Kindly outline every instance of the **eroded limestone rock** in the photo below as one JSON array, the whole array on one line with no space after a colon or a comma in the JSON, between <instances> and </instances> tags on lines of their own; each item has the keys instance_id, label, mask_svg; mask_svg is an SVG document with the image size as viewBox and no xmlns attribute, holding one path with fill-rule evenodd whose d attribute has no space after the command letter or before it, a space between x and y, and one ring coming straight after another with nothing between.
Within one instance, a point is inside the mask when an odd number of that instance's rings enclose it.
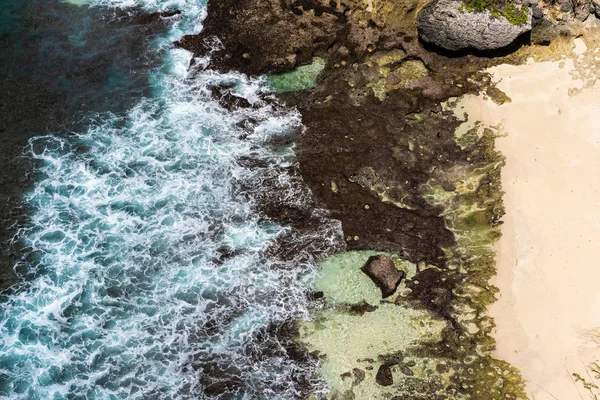
<instances>
[{"instance_id":1,"label":"eroded limestone rock","mask_svg":"<svg viewBox=\"0 0 600 400\"><path fill-rule=\"evenodd\" d=\"M532 22L531 10L527 8L521 11L527 13L527 21L522 24L511 23L508 19L502 16L494 17L490 11L476 12L470 12L465 9L461 1L451 0L435 0L420 11L418 18L418 29L420 38L424 41L450 51L457 51L473 49L481 51L501 49L510 45L521 35L531 30Z\"/></svg>"}]
</instances>

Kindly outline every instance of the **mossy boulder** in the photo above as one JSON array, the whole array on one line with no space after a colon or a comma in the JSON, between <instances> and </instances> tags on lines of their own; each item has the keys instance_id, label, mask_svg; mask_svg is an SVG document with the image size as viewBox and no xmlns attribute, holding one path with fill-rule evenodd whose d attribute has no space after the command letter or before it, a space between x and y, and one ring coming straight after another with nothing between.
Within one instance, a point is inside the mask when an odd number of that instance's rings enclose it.
<instances>
[{"instance_id":1,"label":"mossy boulder","mask_svg":"<svg viewBox=\"0 0 600 400\"><path fill-rule=\"evenodd\" d=\"M531 9L518 7L510 3L502 13L496 10L471 10L460 1L456 0L435 0L421 10L418 17L418 29L421 40L449 51L461 51L468 50L487 51L496 50L508 47L522 35L531 30L532 24L532 15Z\"/></svg>"}]
</instances>

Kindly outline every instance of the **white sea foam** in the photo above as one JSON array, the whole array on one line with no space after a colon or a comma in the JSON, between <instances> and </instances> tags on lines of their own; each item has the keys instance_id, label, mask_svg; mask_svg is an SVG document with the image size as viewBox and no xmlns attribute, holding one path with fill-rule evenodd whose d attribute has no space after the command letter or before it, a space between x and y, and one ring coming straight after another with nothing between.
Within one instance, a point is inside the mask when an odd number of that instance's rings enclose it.
<instances>
[{"instance_id":1,"label":"white sea foam","mask_svg":"<svg viewBox=\"0 0 600 400\"><path fill-rule=\"evenodd\" d=\"M339 224L316 213L317 226L305 233L273 222L257 211L261 202L273 195L283 205L301 208L310 204L310 194L295 171L292 145L276 150L267 144L276 136L295 134L302 129L298 113L265 99L264 82L234 73L222 74L200 69L186 73L191 55L183 50L165 49L165 67L151 72L157 97L143 100L125 115L97 115L87 130L77 134L37 137L30 142L30 155L39 162L38 180L25 199L31 210L30 223L18 233L29 253L16 269L30 280L13 293L0 310L0 387L13 398L204 398L229 390L239 398L297 398L299 381L311 379L314 366L289 359L269 329L306 313L306 282L315 272L313 255L341 248ZM94 5L127 7L140 6L149 11L177 8L184 12L183 18L154 45L163 50L177 37L196 30L204 12L204 3L193 1L90 0ZM229 111L220 106L210 91L210 85L228 84L236 94L248 100L254 107ZM305 253L283 260L268 253L275 240L287 236L302 244Z\"/></svg>"}]
</instances>

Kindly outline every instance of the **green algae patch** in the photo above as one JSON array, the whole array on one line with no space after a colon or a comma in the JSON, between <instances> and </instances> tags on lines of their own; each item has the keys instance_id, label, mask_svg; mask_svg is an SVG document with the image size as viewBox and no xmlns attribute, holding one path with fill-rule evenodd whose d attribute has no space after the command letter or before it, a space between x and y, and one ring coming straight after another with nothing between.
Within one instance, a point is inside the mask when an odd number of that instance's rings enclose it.
<instances>
[{"instance_id":1,"label":"green algae patch","mask_svg":"<svg viewBox=\"0 0 600 400\"><path fill-rule=\"evenodd\" d=\"M268 76L267 81L277 94L288 92L302 91L315 88L317 84L317 79L325 67L325 61L321 58L315 57L311 64L300 66L293 70L285 73Z\"/></svg>"},{"instance_id":2,"label":"green algae patch","mask_svg":"<svg viewBox=\"0 0 600 400\"><path fill-rule=\"evenodd\" d=\"M494 18L498 18L505 17L512 25L520 25L527 22L527 6L525 5L517 6L513 1L499 0L464 0L464 6L459 11L478 12L482 12L488 10Z\"/></svg>"},{"instance_id":3,"label":"green algae patch","mask_svg":"<svg viewBox=\"0 0 600 400\"><path fill-rule=\"evenodd\" d=\"M414 278L428 282L428 287L409 285L416 297L439 305L438 309L450 320L454 321L454 328L444 330L441 345L422 346L417 353L435 357L435 353L453 359L450 364L455 372L452 378L456 385L470 393L470 398L483 399L526 399L523 380L518 370L502 360L494 359L491 355L496 343L490 335L495 323L487 314L487 306L494 302L497 291L489 282L496 270L494 244L500 236L500 218L504 213L500 175L505 159L494 147L494 140L498 135L495 129L482 129L477 125L455 138L461 147L469 155L466 162L439 172L421 187L421 197L431 205L440 208L447 228L454 233L455 244L444 249L446 254L446 267L436 276L418 276ZM452 293L452 296L442 296L438 299L431 297L431 290L435 288L440 293Z\"/></svg>"},{"instance_id":4,"label":"green algae patch","mask_svg":"<svg viewBox=\"0 0 600 400\"><path fill-rule=\"evenodd\" d=\"M377 64L378 72L381 78L374 83L370 83L366 85L371 87L375 96L381 101L385 100L388 92L402 88L424 77L429 73L422 61L418 60L405 60L398 65L392 64Z\"/></svg>"}]
</instances>

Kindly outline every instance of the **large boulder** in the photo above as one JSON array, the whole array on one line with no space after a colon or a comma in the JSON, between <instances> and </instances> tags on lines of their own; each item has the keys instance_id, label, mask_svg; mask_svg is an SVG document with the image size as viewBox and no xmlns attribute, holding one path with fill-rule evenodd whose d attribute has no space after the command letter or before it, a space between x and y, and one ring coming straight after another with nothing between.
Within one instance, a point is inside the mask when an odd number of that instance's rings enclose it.
<instances>
[{"instance_id":1,"label":"large boulder","mask_svg":"<svg viewBox=\"0 0 600 400\"><path fill-rule=\"evenodd\" d=\"M441 48L452 51L471 50L477 50L481 51L501 49L510 45L521 35L531 30L532 24L531 9L527 9L527 19L525 23L519 24L510 23L504 16L494 17L489 11L475 12L469 12L465 10L461 0L434 0L420 11L418 18L418 29L420 38L425 42L433 44Z\"/></svg>"},{"instance_id":2,"label":"large boulder","mask_svg":"<svg viewBox=\"0 0 600 400\"><path fill-rule=\"evenodd\" d=\"M390 296L393 294L404 276L404 272L397 269L391 259L384 255L379 255L368 258L368 260L361 270L370 277L377 286L381 289L383 298Z\"/></svg>"}]
</instances>

